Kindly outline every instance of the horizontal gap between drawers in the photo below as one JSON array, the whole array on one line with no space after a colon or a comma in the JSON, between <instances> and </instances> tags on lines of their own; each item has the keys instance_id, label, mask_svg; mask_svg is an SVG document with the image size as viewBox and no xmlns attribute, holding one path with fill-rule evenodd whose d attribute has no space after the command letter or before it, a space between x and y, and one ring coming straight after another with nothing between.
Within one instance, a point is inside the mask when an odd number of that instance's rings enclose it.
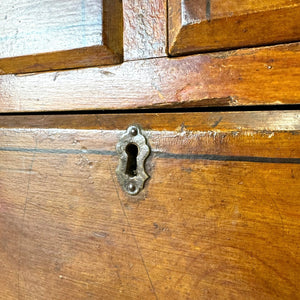
<instances>
[{"instance_id":1,"label":"horizontal gap between drawers","mask_svg":"<svg viewBox=\"0 0 300 300\"><path fill-rule=\"evenodd\" d=\"M111 110L89 110L67 111L53 111L31 112L18 112L0 113L1 116L22 115L68 115L91 114L125 114L148 113L161 113L159 114L168 113L175 113L206 112L233 112L262 111L270 111L293 110L300 110L300 104L292 104L290 105L255 105L251 106L217 107L205 107L181 108L161 108L145 109Z\"/></svg>"}]
</instances>

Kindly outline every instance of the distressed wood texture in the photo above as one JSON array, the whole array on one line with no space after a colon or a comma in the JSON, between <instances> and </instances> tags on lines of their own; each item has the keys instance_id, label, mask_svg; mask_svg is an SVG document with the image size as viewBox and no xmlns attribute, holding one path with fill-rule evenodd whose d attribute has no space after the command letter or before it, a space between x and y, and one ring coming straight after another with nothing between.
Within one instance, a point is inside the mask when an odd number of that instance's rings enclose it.
<instances>
[{"instance_id":1,"label":"distressed wood texture","mask_svg":"<svg viewBox=\"0 0 300 300\"><path fill-rule=\"evenodd\" d=\"M299 299L300 253L299 245L300 233L300 126L299 111L274 112L100 115L0 116L0 256L1 266L0 279L1 299L215 299ZM138 196L132 197L124 195L116 179L115 171L118 161L115 150L116 142L131 123L140 123L153 151L145 164L151 178Z\"/></svg>"},{"instance_id":2,"label":"distressed wood texture","mask_svg":"<svg viewBox=\"0 0 300 300\"><path fill-rule=\"evenodd\" d=\"M0 8L0 74L13 73L22 73L49 70L74 68L101 65L113 64L121 62L123 45L122 36L123 27L122 14L122 4L120 0L65 0L61 1L49 0L43 0L35 3L24 0L7 0L1 1Z\"/></svg>"},{"instance_id":3,"label":"distressed wood texture","mask_svg":"<svg viewBox=\"0 0 300 300\"><path fill-rule=\"evenodd\" d=\"M253 49L244 49L222 53L208 54L203 54L181 58L162 58L128 62L115 66L25 75L5 75L0 77L0 112L7 112L52 111L102 109L125 109L171 107L230 106L273 104L291 104L300 103L300 43Z\"/></svg>"},{"instance_id":4,"label":"distressed wood texture","mask_svg":"<svg viewBox=\"0 0 300 300\"><path fill-rule=\"evenodd\" d=\"M299 0L278 0L272 1L268 0L258 1L248 0L244 1L234 0L169 0L168 3L169 12L168 16L169 32L169 53L176 56L177 55L221 49L230 49L251 46L266 45L296 41L300 41L300 4Z\"/></svg>"},{"instance_id":5,"label":"distressed wood texture","mask_svg":"<svg viewBox=\"0 0 300 300\"><path fill-rule=\"evenodd\" d=\"M167 51L166 47L167 39L167 0L123 0L124 24L124 61L167 56Z\"/></svg>"}]
</instances>

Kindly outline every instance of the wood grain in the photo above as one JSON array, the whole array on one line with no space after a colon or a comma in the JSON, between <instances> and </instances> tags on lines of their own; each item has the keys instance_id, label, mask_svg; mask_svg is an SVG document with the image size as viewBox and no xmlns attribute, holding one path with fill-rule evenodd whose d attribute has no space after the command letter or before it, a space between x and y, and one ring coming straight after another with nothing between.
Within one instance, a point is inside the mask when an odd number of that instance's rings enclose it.
<instances>
[{"instance_id":1,"label":"wood grain","mask_svg":"<svg viewBox=\"0 0 300 300\"><path fill-rule=\"evenodd\" d=\"M299 285L300 191L300 131L299 111L277 112L100 115L18 116L0 116L0 256L1 262L0 285L2 299L100 299L252 299L297 299L300 295ZM128 124L141 123L153 152L145 165L151 177L142 193L135 197L124 195L116 180L115 171L118 160L115 150L116 143Z\"/></svg>"},{"instance_id":2,"label":"wood grain","mask_svg":"<svg viewBox=\"0 0 300 300\"><path fill-rule=\"evenodd\" d=\"M0 3L0 74L13 73L24 73L49 70L74 68L121 63L123 46L122 37L122 3L118 0L109 1L105 0L67 0L61 1L43 0L35 5L26 0L7 0Z\"/></svg>"},{"instance_id":3,"label":"wood grain","mask_svg":"<svg viewBox=\"0 0 300 300\"><path fill-rule=\"evenodd\" d=\"M225 1L217 0L188 0L190 1L169 0L168 5L169 11L168 18L169 30L169 53L175 56L185 54L224 49L229 49L253 46L266 45L296 41L300 40L300 25L298 21L300 18L300 4L298 0L254 1L250 0L241 2L236 0Z\"/></svg>"},{"instance_id":4,"label":"wood grain","mask_svg":"<svg viewBox=\"0 0 300 300\"><path fill-rule=\"evenodd\" d=\"M73 110L153 108L172 107L233 106L271 104L293 104L300 103L300 51L300 43L284 45L253 49L247 49L211 54L203 54L181 58L163 58L126 62L121 65L115 66L36 74L27 74L26 76L6 75L0 77L0 112L56 111Z\"/></svg>"},{"instance_id":5,"label":"wood grain","mask_svg":"<svg viewBox=\"0 0 300 300\"><path fill-rule=\"evenodd\" d=\"M124 41L124 61L167 56L167 49L166 45L167 41L167 0L123 0L124 24L124 31L123 35Z\"/></svg>"}]
</instances>

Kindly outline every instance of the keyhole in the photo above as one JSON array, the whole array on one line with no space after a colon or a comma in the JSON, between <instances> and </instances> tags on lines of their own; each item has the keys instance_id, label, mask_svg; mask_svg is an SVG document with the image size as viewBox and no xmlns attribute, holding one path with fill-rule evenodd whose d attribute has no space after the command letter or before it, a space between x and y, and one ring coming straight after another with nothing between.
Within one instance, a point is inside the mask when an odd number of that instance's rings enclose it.
<instances>
[{"instance_id":1,"label":"keyhole","mask_svg":"<svg viewBox=\"0 0 300 300\"><path fill-rule=\"evenodd\" d=\"M126 151L128 157L127 162L126 170L126 174L130 176L131 177L133 177L137 175L137 162L138 148L135 144L131 143L129 143L126 147L125 151Z\"/></svg>"}]
</instances>

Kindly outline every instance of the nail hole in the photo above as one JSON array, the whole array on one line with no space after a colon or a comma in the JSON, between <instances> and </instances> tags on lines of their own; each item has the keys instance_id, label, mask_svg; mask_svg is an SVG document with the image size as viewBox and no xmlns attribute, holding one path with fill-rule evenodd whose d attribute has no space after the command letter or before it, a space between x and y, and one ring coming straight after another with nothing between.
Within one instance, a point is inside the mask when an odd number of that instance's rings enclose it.
<instances>
[{"instance_id":1,"label":"nail hole","mask_svg":"<svg viewBox=\"0 0 300 300\"><path fill-rule=\"evenodd\" d=\"M138 148L135 144L131 143L129 143L126 147L125 151L126 151L128 158L127 160L126 173L128 176L133 177L137 175L137 162Z\"/></svg>"}]
</instances>

